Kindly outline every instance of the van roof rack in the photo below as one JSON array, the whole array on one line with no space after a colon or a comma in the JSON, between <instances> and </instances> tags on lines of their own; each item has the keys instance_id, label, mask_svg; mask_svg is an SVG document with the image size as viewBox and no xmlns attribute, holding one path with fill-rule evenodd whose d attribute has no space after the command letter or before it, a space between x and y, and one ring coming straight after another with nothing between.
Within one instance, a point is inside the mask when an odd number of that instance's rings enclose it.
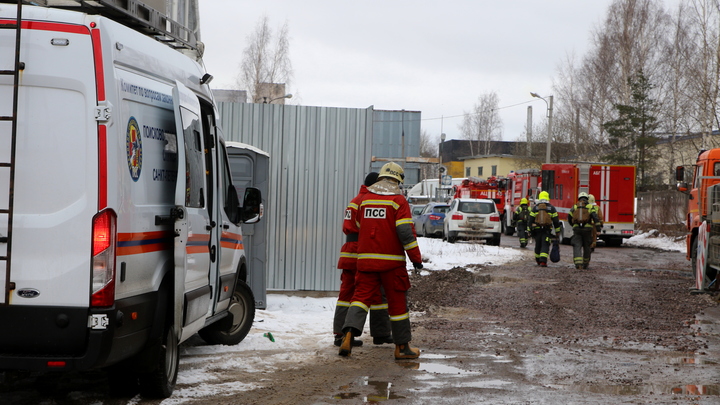
<instances>
[{"instance_id":1,"label":"van roof rack","mask_svg":"<svg viewBox=\"0 0 720 405\"><path fill-rule=\"evenodd\" d=\"M176 49L188 49L202 53L202 44L198 41L196 33L191 29L171 19L165 14L149 6L145 2L138 0L23 0L24 4L47 7L60 8L105 16L137 31L153 37L158 40ZM0 0L0 3L11 2L6 0Z\"/></svg>"}]
</instances>

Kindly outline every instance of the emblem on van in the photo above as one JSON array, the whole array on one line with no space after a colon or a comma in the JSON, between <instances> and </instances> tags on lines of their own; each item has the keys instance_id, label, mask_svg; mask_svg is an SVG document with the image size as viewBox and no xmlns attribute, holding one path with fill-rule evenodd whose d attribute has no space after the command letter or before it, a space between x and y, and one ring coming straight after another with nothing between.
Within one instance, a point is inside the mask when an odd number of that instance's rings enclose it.
<instances>
[{"instance_id":1,"label":"emblem on van","mask_svg":"<svg viewBox=\"0 0 720 405\"><path fill-rule=\"evenodd\" d=\"M128 165L131 177L136 183L140 176L142 165L142 144L139 124L135 118L131 116L127 125L126 140L126 149Z\"/></svg>"},{"instance_id":2,"label":"emblem on van","mask_svg":"<svg viewBox=\"0 0 720 405\"><path fill-rule=\"evenodd\" d=\"M17 291L17 295L23 298L33 298L37 297L41 294L38 290L30 288L25 288Z\"/></svg>"}]
</instances>

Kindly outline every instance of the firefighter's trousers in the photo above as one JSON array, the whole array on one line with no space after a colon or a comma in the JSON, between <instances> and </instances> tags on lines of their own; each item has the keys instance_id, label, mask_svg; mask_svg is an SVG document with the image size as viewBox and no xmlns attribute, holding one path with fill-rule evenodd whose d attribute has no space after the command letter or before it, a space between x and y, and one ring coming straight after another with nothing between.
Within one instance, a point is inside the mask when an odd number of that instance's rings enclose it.
<instances>
[{"instance_id":1,"label":"firefighter's trousers","mask_svg":"<svg viewBox=\"0 0 720 405\"><path fill-rule=\"evenodd\" d=\"M591 225L587 226L574 225L573 230L573 235L571 239L571 243L573 247L573 261L576 266L581 265L586 268L589 263L591 258L593 235L593 228Z\"/></svg>"},{"instance_id":2,"label":"firefighter's trousers","mask_svg":"<svg viewBox=\"0 0 720 405\"><path fill-rule=\"evenodd\" d=\"M340 290L335 312L333 326L333 332L336 334L342 334L343 327L355 290L355 286L356 270L352 270L342 269ZM370 335L373 337L385 337L391 335L391 327L388 312L388 304L384 293L384 289L381 288L379 292L380 296L373 297L370 307Z\"/></svg>"},{"instance_id":3,"label":"firefighter's trousers","mask_svg":"<svg viewBox=\"0 0 720 405\"><path fill-rule=\"evenodd\" d=\"M552 236L552 231L548 228L541 228L534 230L533 235L535 246L534 250L537 263L547 263L551 242L550 244L550 239Z\"/></svg>"},{"instance_id":4,"label":"firefighter's trousers","mask_svg":"<svg viewBox=\"0 0 720 405\"><path fill-rule=\"evenodd\" d=\"M519 241L519 242L523 247L527 245L528 239L527 229L527 225L525 221L517 221L516 225L516 229L518 233Z\"/></svg>"},{"instance_id":5,"label":"firefighter's trousers","mask_svg":"<svg viewBox=\"0 0 720 405\"><path fill-rule=\"evenodd\" d=\"M342 330L345 333L351 330L358 336L362 334L366 318L373 299L382 286L386 295L393 339L396 344L404 344L410 342L411 338L410 324L406 293L410 286L409 278L404 263L395 269L380 272L374 271L358 271L355 280L355 292Z\"/></svg>"}]
</instances>

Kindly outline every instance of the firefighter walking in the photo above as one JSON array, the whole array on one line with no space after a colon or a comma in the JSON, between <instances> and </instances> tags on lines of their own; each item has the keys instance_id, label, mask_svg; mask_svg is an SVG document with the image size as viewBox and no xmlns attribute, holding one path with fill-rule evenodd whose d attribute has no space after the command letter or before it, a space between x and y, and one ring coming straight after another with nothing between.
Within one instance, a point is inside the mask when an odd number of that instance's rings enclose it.
<instances>
[{"instance_id":1,"label":"firefighter walking","mask_svg":"<svg viewBox=\"0 0 720 405\"><path fill-rule=\"evenodd\" d=\"M597 240L597 235L601 230L603 226L603 212L597 204L595 198L593 194L588 194L588 203L595 206L597 210L597 215L600 221L596 226L592 228L593 232L591 247L591 252L593 252L596 246Z\"/></svg>"},{"instance_id":2,"label":"firefighter walking","mask_svg":"<svg viewBox=\"0 0 720 405\"><path fill-rule=\"evenodd\" d=\"M343 338L342 328L354 293L357 262L357 243L358 239L357 216L358 205L361 201L363 195L367 193L367 188L375 183L378 177L378 172L371 172L366 177L364 183L360 188L358 195L350 201L346 209L343 224L343 232L346 236L346 242L342 245L337 269L342 269L340 289L335 311L333 325L333 331L335 336L334 343L337 347L341 345ZM373 343L377 345L388 343L393 343L387 303L382 290L378 290L369 307L370 319L370 334L373 338ZM362 340L352 340L352 346L362 346Z\"/></svg>"},{"instance_id":3,"label":"firefighter walking","mask_svg":"<svg viewBox=\"0 0 720 405\"><path fill-rule=\"evenodd\" d=\"M578 194L578 201L570 210L568 214L568 222L573 226L573 235L571 241L573 248L573 259L576 269L587 269L591 258L591 254L594 232L594 228L602 226L598 214L598 206L589 204L589 195L585 191Z\"/></svg>"},{"instance_id":4,"label":"firefighter walking","mask_svg":"<svg viewBox=\"0 0 720 405\"><path fill-rule=\"evenodd\" d=\"M517 230L519 239L520 247L522 248L526 247L528 240L527 228L530 215L530 209L528 205L528 201L526 198L522 198L519 205L516 209L513 214L513 221Z\"/></svg>"},{"instance_id":5,"label":"firefighter walking","mask_svg":"<svg viewBox=\"0 0 720 405\"><path fill-rule=\"evenodd\" d=\"M544 191L538 195L538 203L534 205L530 212L528 226L535 242L535 250L534 248L536 263L542 267L547 267L547 262L549 255L550 246L553 238L560 234L561 228L561 224L559 220L557 210L549 202L550 197L548 192Z\"/></svg>"},{"instance_id":6,"label":"firefighter walking","mask_svg":"<svg viewBox=\"0 0 720 405\"><path fill-rule=\"evenodd\" d=\"M406 293L411 286L406 266L406 253L416 269L422 269L421 254L417 242L409 205L399 186L404 181L404 170L397 163L389 162L381 168L378 182L368 188L368 193L361 198L357 218L359 232L357 270L354 293L343 328L344 337L338 355L347 356L351 355L353 338L362 334L369 307L381 286L384 288L387 298L393 339L396 345L394 355L396 359L413 359L419 357L419 349L410 347L411 332Z\"/></svg>"}]
</instances>

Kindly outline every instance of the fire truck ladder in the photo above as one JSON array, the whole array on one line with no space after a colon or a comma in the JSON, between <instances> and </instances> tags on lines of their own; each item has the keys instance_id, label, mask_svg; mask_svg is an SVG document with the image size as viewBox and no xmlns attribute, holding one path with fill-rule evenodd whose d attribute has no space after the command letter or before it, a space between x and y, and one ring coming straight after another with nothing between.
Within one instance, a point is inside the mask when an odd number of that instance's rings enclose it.
<instances>
[{"instance_id":1,"label":"fire truck ladder","mask_svg":"<svg viewBox=\"0 0 720 405\"><path fill-rule=\"evenodd\" d=\"M8 187L8 201L0 201L0 219L5 220L7 227L7 235L0 234L0 261L4 266L0 267L0 271L4 271L5 284L4 289L4 298L0 303L0 305L9 305L11 292L15 289L15 285L10 279L12 243L13 210L16 142L17 134L17 118L19 83L19 73L24 68L24 64L20 62L20 47L22 12L22 0L17 0L16 20L8 23L0 23L0 29L15 31L15 52L13 69L0 70L0 79L11 75L13 79L12 104L11 115L0 115L0 144L5 148L9 144L9 153L2 154L2 161L0 161L0 184ZM9 122L10 132L5 131ZM0 69L6 67L0 65ZM0 114L6 114L3 110Z\"/></svg>"}]
</instances>

